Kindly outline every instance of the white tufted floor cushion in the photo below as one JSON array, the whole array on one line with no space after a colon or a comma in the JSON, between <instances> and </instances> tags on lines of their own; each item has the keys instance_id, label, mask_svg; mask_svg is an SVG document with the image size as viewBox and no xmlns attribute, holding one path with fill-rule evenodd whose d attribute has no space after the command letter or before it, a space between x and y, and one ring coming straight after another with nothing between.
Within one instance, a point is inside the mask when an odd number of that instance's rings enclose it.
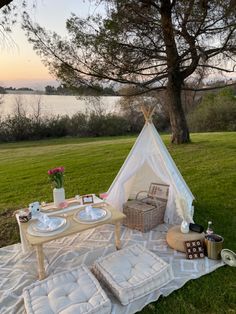
<instances>
[{"instance_id":1,"label":"white tufted floor cushion","mask_svg":"<svg viewBox=\"0 0 236 314\"><path fill-rule=\"evenodd\" d=\"M86 266L83 265L78 268L51 276L44 280L37 282L26 288L24 290L23 294L27 313L33 314L51 314L55 313L59 314L107 314L111 312L111 303L95 277L88 269Z\"/></svg>"},{"instance_id":2,"label":"white tufted floor cushion","mask_svg":"<svg viewBox=\"0 0 236 314\"><path fill-rule=\"evenodd\" d=\"M123 305L126 305L131 302L138 299L163 286L172 280L173 278L172 268L164 261L153 253L149 251L139 244L137 244L110 254L97 260L93 267L93 271L97 278L105 284L110 289Z\"/></svg>"}]
</instances>

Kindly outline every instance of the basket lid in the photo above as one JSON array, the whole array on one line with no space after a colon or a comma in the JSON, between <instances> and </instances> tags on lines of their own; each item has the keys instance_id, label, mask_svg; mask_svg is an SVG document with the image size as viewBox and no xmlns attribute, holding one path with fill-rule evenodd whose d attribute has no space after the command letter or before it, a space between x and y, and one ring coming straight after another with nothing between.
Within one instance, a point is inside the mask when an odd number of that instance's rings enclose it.
<instances>
[{"instance_id":1,"label":"basket lid","mask_svg":"<svg viewBox=\"0 0 236 314\"><path fill-rule=\"evenodd\" d=\"M148 204L145 203L141 201L133 200L132 201L128 201L125 205L126 210L127 209L130 208L128 209L133 209L144 212L152 210L156 208L155 206Z\"/></svg>"}]
</instances>

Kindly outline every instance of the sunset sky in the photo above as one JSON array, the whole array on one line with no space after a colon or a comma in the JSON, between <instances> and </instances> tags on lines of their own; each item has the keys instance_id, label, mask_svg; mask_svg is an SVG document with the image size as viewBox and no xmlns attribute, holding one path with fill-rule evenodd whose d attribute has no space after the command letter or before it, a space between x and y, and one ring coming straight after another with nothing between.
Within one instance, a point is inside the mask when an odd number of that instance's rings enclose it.
<instances>
[{"instance_id":1,"label":"sunset sky","mask_svg":"<svg viewBox=\"0 0 236 314\"><path fill-rule=\"evenodd\" d=\"M20 87L25 86L37 89L44 89L44 86L48 84L56 84L55 80L48 72L47 68L45 68L40 59L33 50L31 45L28 42L20 25L20 18L17 24L10 35L15 43L7 43L1 38L0 77L0 86L7 86ZM61 35L65 35L65 20L69 17L71 12L73 12L80 16L85 16L97 9L92 7L87 0L36 0L31 0L29 4L35 3L37 4L36 8L30 10L30 15L34 22L36 22L50 30L55 31ZM15 0L16 3L20 1L21 0Z\"/></svg>"},{"instance_id":2,"label":"sunset sky","mask_svg":"<svg viewBox=\"0 0 236 314\"><path fill-rule=\"evenodd\" d=\"M25 87L29 87L43 90L46 85L58 85L55 79L49 74L47 69L42 63L39 57L33 50L31 45L29 44L21 27L21 20L19 17L17 24L13 29L11 35L12 41L6 42L0 32L0 38L1 42L0 47L1 51L0 66L0 86ZM33 21L38 23L42 26L49 30L55 31L62 36L66 34L65 25L66 19L70 17L71 12L75 13L76 15L84 17L94 12L101 13L104 9L101 5L97 7L94 0L92 5L89 0L28 0L28 11ZM22 3L22 0L14 0L14 3ZM36 2L36 8L32 10L32 4ZM226 77L236 77L236 75L226 75Z\"/></svg>"}]
</instances>

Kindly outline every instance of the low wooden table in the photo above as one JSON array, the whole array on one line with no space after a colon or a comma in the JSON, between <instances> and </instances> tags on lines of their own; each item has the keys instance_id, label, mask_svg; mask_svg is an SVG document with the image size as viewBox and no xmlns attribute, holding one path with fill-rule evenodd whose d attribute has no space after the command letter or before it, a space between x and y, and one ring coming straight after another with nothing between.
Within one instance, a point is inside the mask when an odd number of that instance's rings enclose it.
<instances>
[{"instance_id":1,"label":"low wooden table","mask_svg":"<svg viewBox=\"0 0 236 314\"><path fill-rule=\"evenodd\" d=\"M54 216L63 216L68 220L69 224L68 228L62 232L55 235L46 237L30 235L27 231L27 229L31 221L27 223L22 223L21 226L22 231L25 235L26 238L31 245L35 248L38 262L38 272L40 281L46 277L44 263L44 259L43 244L57 239L78 233L94 228L101 225L108 224L115 224L115 241L116 249L121 249L120 234L121 221L125 218L125 215L107 204L103 203L104 204L95 204L96 207L101 207L107 209L111 212L111 217L106 220L100 221L94 222L96 223L88 224L80 223L74 219L74 214L84 209L85 208L81 208L73 211L60 214L57 212Z\"/></svg>"}]
</instances>

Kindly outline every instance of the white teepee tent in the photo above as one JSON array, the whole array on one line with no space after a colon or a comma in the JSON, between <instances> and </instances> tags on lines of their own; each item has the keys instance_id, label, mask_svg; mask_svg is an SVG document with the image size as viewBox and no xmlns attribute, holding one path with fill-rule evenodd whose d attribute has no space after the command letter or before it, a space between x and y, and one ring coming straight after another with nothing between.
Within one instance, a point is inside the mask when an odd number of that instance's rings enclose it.
<instances>
[{"instance_id":1,"label":"white teepee tent","mask_svg":"<svg viewBox=\"0 0 236 314\"><path fill-rule=\"evenodd\" d=\"M165 217L165 222L170 223L176 223L180 221L176 211L176 206L175 201L177 197L184 198L187 203L190 216L193 216L192 204L194 197L176 166L173 160L163 142L156 129L151 121L151 115L149 111L149 116L145 115L146 123L136 141L128 156L120 170L109 189L107 193L108 195L106 199L109 204L122 211L124 203L129 199L135 198L137 193L144 190L148 191L150 183L163 183L169 185L169 193Z\"/></svg>"}]
</instances>

